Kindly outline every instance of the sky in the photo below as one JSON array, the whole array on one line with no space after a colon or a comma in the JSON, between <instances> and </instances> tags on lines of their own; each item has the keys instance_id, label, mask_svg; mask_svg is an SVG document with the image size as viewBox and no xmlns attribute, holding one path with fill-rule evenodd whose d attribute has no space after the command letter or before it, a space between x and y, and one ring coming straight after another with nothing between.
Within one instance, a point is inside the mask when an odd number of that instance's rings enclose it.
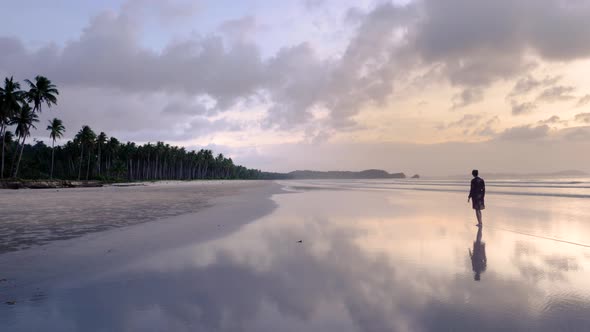
<instances>
[{"instance_id":1,"label":"sky","mask_svg":"<svg viewBox=\"0 0 590 332\"><path fill-rule=\"evenodd\" d=\"M125 141L143 143L161 141L194 149L211 148L232 157L236 163L269 171L288 171L298 169L335 170L359 170L373 168L430 176L462 174L478 167L481 173L548 172L573 169L590 171L590 55L590 0L422 0L390 1L368 0L242 0L114 0L92 1L68 0L0 0L0 77L12 76L20 81L44 74L61 90L57 106L44 110L34 138L47 141L46 122L56 116L64 121L68 140L85 124Z\"/></svg>"}]
</instances>

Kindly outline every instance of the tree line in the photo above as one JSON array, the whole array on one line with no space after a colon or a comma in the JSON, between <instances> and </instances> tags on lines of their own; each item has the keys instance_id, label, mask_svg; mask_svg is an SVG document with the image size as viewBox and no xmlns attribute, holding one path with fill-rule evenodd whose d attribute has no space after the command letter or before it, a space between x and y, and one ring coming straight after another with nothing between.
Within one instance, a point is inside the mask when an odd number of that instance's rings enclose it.
<instances>
[{"instance_id":1,"label":"tree line","mask_svg":"<svg viewBox=\"0 0 590 332\"><path fill-rule=\"evenodd\" d=\"M57 105L58 89L50 80L42 76L37 76L33 81L25 80L28 90L22 90L20 84L11 77L4 80L4 86L0 88L0 117L1 161L0 178L53 179L124 181L218 179L264 179L275 178L277 174L267 173L234 164L233 160L221 154L216 155L210 150L188 151L183 148L159 142L139 145L133 142L123 143L114 137L109 137L103 131L97 134L87 125L83 126L72 139L61 145L56 146L55 142L64 136L66 129L62 121L56 118L49 121L47 128L48 136L52 143L50 147L40 140L31 145L26 143L32 128L36 128L43 106L51 107Z\"/></svg>"}]
</instances>

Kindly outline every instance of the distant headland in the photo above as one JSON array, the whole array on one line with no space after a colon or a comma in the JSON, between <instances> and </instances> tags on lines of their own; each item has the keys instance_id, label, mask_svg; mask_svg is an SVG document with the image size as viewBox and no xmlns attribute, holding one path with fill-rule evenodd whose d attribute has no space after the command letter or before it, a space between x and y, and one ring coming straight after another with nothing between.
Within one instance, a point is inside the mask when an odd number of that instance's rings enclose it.
<instances>
[{"instance_id":1,"label":"distant headland","mask_svg":"<svg viewBox=\"0 0 590 332\"><path fill-rule=\"evenodd\" d=\"M406 175L403 173L390 173L386 171L377 169L370 169L356 172L352 171L323 171L299 170L287 173L265 173L269 178L278 179L405 179Z\"/></svg>"}]
</instances>

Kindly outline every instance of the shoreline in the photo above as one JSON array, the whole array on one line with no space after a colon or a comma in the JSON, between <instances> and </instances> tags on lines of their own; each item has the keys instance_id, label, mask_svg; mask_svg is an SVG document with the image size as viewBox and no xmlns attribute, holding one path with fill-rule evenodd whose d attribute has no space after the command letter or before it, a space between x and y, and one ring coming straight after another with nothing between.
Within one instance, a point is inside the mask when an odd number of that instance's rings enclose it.
<instances>
[{"instance_id":1,"label":"shoreline","mask_svg":"<svg viewBox=\"0 0 590 332\"><path fill-rule=\"evenodd\" d=\"M0 190L37 189L57 189L80 188L93 188L107 186L123 187L140 186L151 184L166 183L208 182L217 181L274 181L272 180L239 179L203 179L181 180L161 180L127 181L120 182L96 180L61 180L57 179L51 180L46 179L44 180L21 180L6 179L4 180L0 180Z\"/></svg>"}]
</instances>

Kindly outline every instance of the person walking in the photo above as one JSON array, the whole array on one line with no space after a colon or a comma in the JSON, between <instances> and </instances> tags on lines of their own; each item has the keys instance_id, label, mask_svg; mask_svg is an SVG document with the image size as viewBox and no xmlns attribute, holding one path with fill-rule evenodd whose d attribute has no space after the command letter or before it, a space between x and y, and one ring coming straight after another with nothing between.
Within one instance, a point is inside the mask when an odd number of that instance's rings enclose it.
<instances>
[{"instance_id":1,"label":"person walking","mask_svg":"<svg viewBox=\"0 0 590 332\"><path fill-rule=\"evenodd\" d=\"M476 213L476 217L478 222L477 226L482 227L482 214L481 210L485 209L484 199L485 197L485 181L479 177L479 173L478 170L473 170L472 174L474 178L471 181L471 186L468 201L472 200L472 206Z\"/></svg>"}]
</instances>

